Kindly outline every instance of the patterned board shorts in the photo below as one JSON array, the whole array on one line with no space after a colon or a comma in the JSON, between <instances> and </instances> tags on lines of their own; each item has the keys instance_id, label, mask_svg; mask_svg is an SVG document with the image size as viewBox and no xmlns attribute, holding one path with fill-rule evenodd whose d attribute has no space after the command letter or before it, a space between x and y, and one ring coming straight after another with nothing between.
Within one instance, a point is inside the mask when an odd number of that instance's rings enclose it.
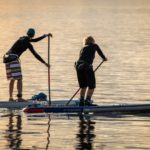
<instances>
[{"instance_id":1,"label":"patterned board shorts","mask_svg":"<svg viewBox=\"0 0 150 150\"><path fill-rule=\"evenodd\" d=\"M8 63L6 63L6 71L7 79L10 80L15 80L22 79L21 65L19 61L20 60L16 60Z\"/></svg>"}]
</instances>

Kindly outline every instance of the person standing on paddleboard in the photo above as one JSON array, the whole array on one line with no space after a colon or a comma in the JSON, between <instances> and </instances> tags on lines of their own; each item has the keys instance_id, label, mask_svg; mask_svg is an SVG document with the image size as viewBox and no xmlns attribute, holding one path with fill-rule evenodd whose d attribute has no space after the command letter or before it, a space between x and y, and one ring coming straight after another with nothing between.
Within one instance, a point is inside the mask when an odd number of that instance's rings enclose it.
<instances>
[{"instance_id":1,"label":"person standing on paddleboard","mask_svg":"<svg viewBox=\"0 0 150 150\"><path fill-rule=\"evenodd\" d=\"M20 37L14 44L9 51L5 54L3 58L3 62L5 63L6 67L6 69L7 79L10 80L9 87L9 100L12 101L14 100L13 97L14 84L17 79L17 87L18 95L17 93L18 101L24 101L24 99L22 97L22 77L21 64L19 59L23 52L25 52L28 48L35 57L37 59L42 63L46 65L48 67L50 67L41 57L34 49L31 43L32 42L37 42L47 37L48 36L52 36L52 34L51 33L45 34L44 35L37 38L33 38L35 34L35 30L33 28L29 28L27 32L27 36Z\"/></svg>"},{"instance_id":2,"label":"person standing on paddleboard","mask_svg":"<svg viewBox=\"0 0 150 150\"><path fill-rule=\"evenodd\" d=\"M95 42L94 38L91 36L89 36L84 39L84 45L80 52L79 58L77 62L75 64L77 75L78 80L80 89L80 101L79 105L82 106L86 105L89 106L95 105L91 103L93 102L92 101L91 98L94 92L94 90L96 87L95 73L94 73L92 64L95 57L95 52L97 52L99 56L104 60L102 61L107 61L107 59L100 48Z\"/></svg>"}]
</instances>

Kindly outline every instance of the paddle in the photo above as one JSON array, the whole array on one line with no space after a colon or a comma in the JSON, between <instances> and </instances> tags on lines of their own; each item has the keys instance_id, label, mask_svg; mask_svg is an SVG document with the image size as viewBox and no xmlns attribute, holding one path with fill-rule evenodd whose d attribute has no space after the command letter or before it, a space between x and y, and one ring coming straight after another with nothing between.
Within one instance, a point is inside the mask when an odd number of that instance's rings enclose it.
<instances>
[{"instance_id":1,"label":"paddle","mask_svg":"<svg viewBox=\"0 0 150 150\"><path fill-rule=\"evenodd\" d=\"M51 105L51 98L50 85L50 35L48 35L48 66L49 64L48 71L48 91L49 101L49 105Z\"/></svg>"},{"instance_id":2,"label":"paddle","mask_svg":"<svg viewBox=\"0 0 150 150\"><path fill-rule=\"evenodd\" d=\"M79 88L70 99L66 104L67 106L69 104L76 95L80 90L80 88ZM94 72L96 72L100 66L101 66L104 61L104 60L95 68Z\"/></svg>"}]
</instances>

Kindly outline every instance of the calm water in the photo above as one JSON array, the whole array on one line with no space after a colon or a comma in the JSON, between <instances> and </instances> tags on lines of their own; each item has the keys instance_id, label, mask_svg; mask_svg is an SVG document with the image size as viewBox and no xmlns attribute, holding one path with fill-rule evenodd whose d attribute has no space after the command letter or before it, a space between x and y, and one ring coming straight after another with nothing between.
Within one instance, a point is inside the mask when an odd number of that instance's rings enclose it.
<instances>
[{"instance_id":1,"label":"calm water","mask_svg":"<svg viewBox=\"0 0 150 150\"><path fill-rule=\"evenodd\" d=\"M78 57L80 49L82 45L82 38L90 34L94 36L97 42L107 57L109 61L103 64L96 73L97 85L93 98L96 103L149 103L150 77L150 25L150 0L128 0L124 1L118 0L64 0L59 1L55 0L1 0L0 3L0 53L1 59L5 52L9 49L18 37L24 35L29 27L33 27L37 30L36 35L39 36L45 33L51 32L54 36L51 40L51 93L52 99L69 99L79 87L76 78L76 74L73 66ZM82 119L77 117L59 116L49 115L51 116L27 116L21 112L16 112L0 111L1 120L0 123L0 149L64 149L68 150L79 149L103 149L109 150L136 149L150 149L149 138L150 128L149 116L100 116ZM47 68L36 60L28 50L21 56L24 78L24 98L29 98L33 95L41 91L47 93ZM0 58L0 100L8 100L8 82L5 76L5 67ZM39 42L34 44L35 50L47 61L47 38ZM100 63L99 57L95 57L94 68ZM78 95L74 98L78 99Z\"/></svg>"}]
</instances>

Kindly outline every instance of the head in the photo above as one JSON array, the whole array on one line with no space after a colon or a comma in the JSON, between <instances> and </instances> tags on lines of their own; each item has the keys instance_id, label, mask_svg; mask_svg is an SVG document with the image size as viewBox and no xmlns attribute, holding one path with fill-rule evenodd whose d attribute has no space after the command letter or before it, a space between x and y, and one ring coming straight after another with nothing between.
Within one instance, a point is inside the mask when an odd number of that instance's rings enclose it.
<instances>
[{"instance_id":1,"label":"head","mask_svg":"<svg viewBox=\"0 0 150 150\"><path fill-rule=\"evenodd\" d=\"M30 38L34 37L35 33L35 30L33 28L29 28L27 32L27 34Z\"/></svg>"},{"instance_id":2,"label":"head","mask_svg":"<svg viewBox=\"0 0 150 150\"><path fill-rule=\"evenodd\" d=\"M91 36L87 36L89 37L84 38L83 44L85 45L94 44L95 42L94 38Z\"/></svg>"}]
</instances>

